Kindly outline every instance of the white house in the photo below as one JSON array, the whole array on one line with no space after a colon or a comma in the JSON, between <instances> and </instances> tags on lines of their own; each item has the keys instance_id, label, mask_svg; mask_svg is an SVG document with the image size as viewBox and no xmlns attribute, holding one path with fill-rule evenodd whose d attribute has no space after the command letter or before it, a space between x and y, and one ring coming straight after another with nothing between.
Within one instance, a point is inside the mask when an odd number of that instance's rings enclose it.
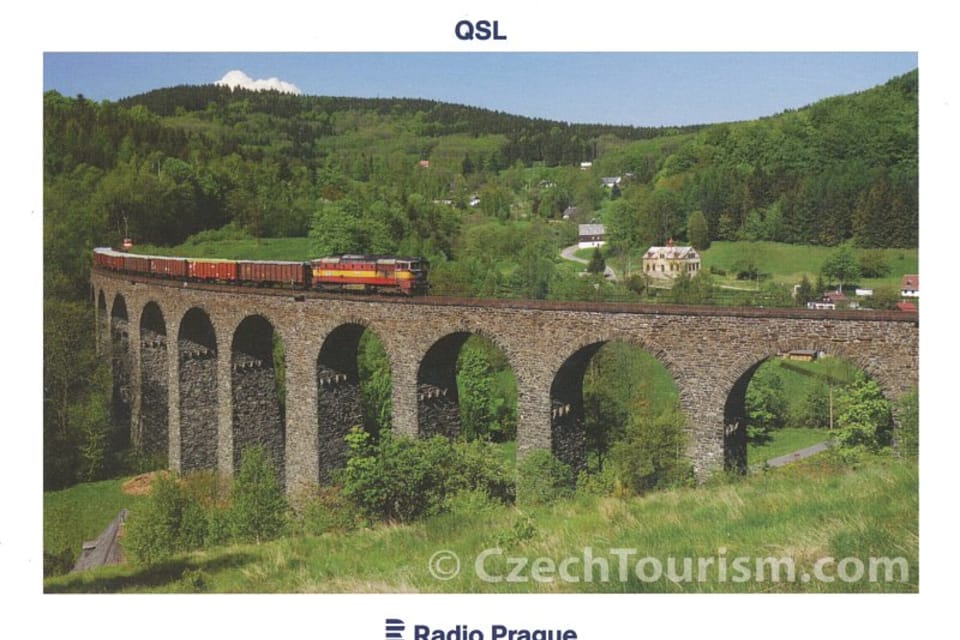
<instances>
[{"instance_id":1,"label":"white house","mask_svg":"<svg viewBox=\"0 0 960 640\"><path fill-rule=\"evenodd\" d=\"M578 227L578 247L583 248L600 247L606 244L605 236L606 237L604 225L600 224L580 224Z\"/></svg>"}]
</instances>

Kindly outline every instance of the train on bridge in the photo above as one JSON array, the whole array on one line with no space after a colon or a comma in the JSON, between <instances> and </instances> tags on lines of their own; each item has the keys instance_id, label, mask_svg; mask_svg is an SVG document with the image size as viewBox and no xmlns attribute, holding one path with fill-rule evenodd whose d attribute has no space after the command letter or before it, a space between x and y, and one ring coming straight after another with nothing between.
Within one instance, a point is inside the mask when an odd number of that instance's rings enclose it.
<instances>
[{"instance_id":1,"label":"train on bridge","mask_svg":"<svg viewBox=\"0 0 960 640\"><path fill-rule=\"evenodd\" d=\"M98 268L119 273L188 281L327 291L369 292L386 294L421 295L427 292L428 262L420 257L375 256L350 254L319 258L305 262L237 260L140 255L105 247L93 249L93 265Z\"/></svg>"}]
</instances>

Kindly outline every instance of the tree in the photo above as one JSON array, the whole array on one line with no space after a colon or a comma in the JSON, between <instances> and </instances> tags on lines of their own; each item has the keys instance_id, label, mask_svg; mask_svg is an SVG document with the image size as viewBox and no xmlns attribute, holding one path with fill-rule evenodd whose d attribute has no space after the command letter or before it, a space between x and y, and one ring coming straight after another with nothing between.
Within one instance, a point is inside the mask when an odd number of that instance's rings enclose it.
<instances>
[{"instance_id":1,"label":"tree","mask_svg":"<svg viewBox=\"0 0 960 640\"><path fill-rule=\"evenodd\" d=\"M258 545L261 541L275 538L282 534L287 521L287 504L274 467L266 451L259 445L246 448L241 455L241 461L230 494L229 520L234 538L239 541L255 541Z\"/></svg>"},{"instance_id":2,"label":"tree","mask_svg":"<svg viewBox=\"0 0 960 640\"><path fill-rule=\"evenodd\" d=\"M767 367L760 367L748 385L745 398L745 403L749 430L758 436L765 436L769 431L783 426L787 410L787 400L782 381L775 371Z\"/></svg>"},{"instance_id":3,"label":"tree","mask_svg":"<svg viewBox=\"0 0 960 640\"><path fill-rule=\"evenodd\" d=\"M849 244L843 244L831 253L822 265L821 270L826 277L839 282L837 291L842 292L843 284L860 277L860 265L853 249Z\"/></svg>"},{"instance_id":4,"label":"tree","mask_svg":"<svg viewBox=\"0 0 960 640\"><path fill-rule=\"evenodd\" d=\"M876 249L863 251L859 258L859 263L861 275L866 278L880 278L885 276L890 272L890 267L882 250Z\"/></svg>"},{"instance_id":5,"label":"tree","mask_svg":"<svg viewBox=\"0 0 960 640\"><path fill-rule=\"evenodd\" d=\"M642 411L632 416L624 434L610 449L610 460L618 479L627 487L638 493L653 489L688 484L692 478L692 469L687 456L687 437L683 428L685 421L683 414L678 409L674 408L659 415L654 415Z\"/></svg>"},{"instance_id":6,"label":"tree","mask_svg":"<svg viewBox=\"0 0 960 640\"><path fill-rule=\"evenodd\" d=\"M485 437L491 430L494 419L494 411L492 405L490 370L482 352L476 348L464 348L459 360L457 376L459 391L461 425L464 438L469 441Z\"/></svg>"},{"instance_id":7,"label":"tree","mask_svg":"<svg viewBox=\"0 0 960 640\"><path fill-rule=\"evenodd\" d=\"M711 245L709 230L706 218L701 210L693 212L688 219L687 224L687 238L691 245L699 251L707 250Z\"/></svg>"},{"instance_id":8,"label":"tree","mask_svg":"<svg viewBox=\"0 0 960 640\"><path fill-rule=\"evenodd\" d=\"M837 394L835 405L837 440L839 446L844 449L864 450L875 452L891 444L892 428L892 416L890 404L883 396L876 382L860 375L857 380Z\"/></svg>"},{"instance_id":9,"label":"tree","mask_svg":"<svg viewBox=\"0 0 960 640\"><path fill-rule=\"evenodd\" d=\"M595 247L593 254L587 268L588 273L599 275L604 273L606 268L606 264L599 247Z\"/></svg>"},{"instance_id":10,"label":"tree","mask_svg":"<svg viewBox=\"0 0 960 640\"><path fill-rule=\"evenodd\" d=\"M815 299L817 296L814 291L813 286L806 274L804 274L796 290L795 301L798 306L806 307L807 303Z\"/></svg>"},{"instance_id":11,"label":"tree","mask_svg":"<svg viewBox=\"0 0 960 640\"><path fill-rule=\"evenodd\" d=\"M175 478L166 473L161 473L152 481L150 495L141 507L131 511L129 520L125 528L124 547L137 565L149 565L165 560L175 553L199 548L203 543L206 526L206 519L199 501L188 493Z\"/></svg>"}]
</instances>

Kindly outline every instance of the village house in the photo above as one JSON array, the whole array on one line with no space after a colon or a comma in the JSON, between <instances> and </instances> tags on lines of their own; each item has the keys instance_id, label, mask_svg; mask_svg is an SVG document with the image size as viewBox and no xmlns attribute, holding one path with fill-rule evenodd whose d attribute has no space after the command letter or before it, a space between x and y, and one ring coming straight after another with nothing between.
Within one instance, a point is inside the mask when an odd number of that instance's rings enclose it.
<instances>
[{"instance_id":1,"label":"village house","mask_svg":"<svg viewBox=\"0 0 960 640\"><path fill-rule=\"evenodd\" d=\"M578 227L578 248L583 248L600 247L606 244L606 237L604 225L600 224L580 224Z\"/></svg>"},{"instance_id":2,"label":"village house","mask_svg":"<svg viewBox=\"0 0 960 640\"><path fill-rule=\"evenodd\" d=\"M919 276L915 274L910 275L904 275L902 278L900 295L905 298L912 297L919 298Z\"/></svg>"},{"instance_id":3,"label":"village house","mask_svg":"<svg viewBox=\"0 0 960 640\"><path fill-rule=\"evenodd\" d=\"M806 308L813 309L825 309L829 310L840 309L855 309L859 307L859 303L840 292L827 292L817 300L809 301Z\"/></svg>"},{"instance_id":4,"label":"village house","mask_svg":"<svg viewBox=\"0 0 960 640\"><path fill-rule=\"evenodd\" d=\"M643 273L651 277L664 278L675 278L684 273L690 276L696 275L701 270L701 258L694 248L690 246L674 246L671 238L665 246L651 246L643 256Z\"/></svg>"}]
</instances>

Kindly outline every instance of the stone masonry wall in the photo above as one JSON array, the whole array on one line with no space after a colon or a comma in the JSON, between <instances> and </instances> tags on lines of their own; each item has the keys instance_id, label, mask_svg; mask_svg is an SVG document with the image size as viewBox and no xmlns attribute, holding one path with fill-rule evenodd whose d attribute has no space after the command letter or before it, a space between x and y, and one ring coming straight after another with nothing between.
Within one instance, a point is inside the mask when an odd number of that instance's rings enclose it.
<instances>
[{"instance_id":1,"label":"stone masonry wall","mask_svg":"<svg viewBox=\"0 0 960 640\"><path fill-rule=\"evenodd\" d=\"M93 286L109 300L121 292L134 319L149 300L158 303L172 333L190 309L204 310L215 328L218 353L229 353L236 330L246 318L259 314L285 338L287 392L283 447L288 490L299 484L320 481L321 439L317 362L324 340L344 324L361 325L377 334L390 360L394 432L417 436L423 402L418 384L419 369L431 347L452 334L481 334L495 343L507 356L516 378L518 395L518 456L536 448L554 449L556 400L576 408L576 402L551 397L560 368L577 353L586 353L610 339L631 342L655 356L674 377L691 440L689 454L701 479L724 466L728 448L736 444L725 424L725 409L731 392L744 373L764 359L792 349L816 349L848 359L871 375L892 400L917 383L919 323L915 316L869 313L791 312L757 309L705 309L618 307L586 309L583 305L521 303L511 305L400 303L378 299L338 299L260 292L214 291L178 283L133 282L94 271ZM170 403L179 402L179 415L170 417L171 451L180 443L182 461L171 454L171 467L182 471L192 467L188 460L210 461L209 448L232 442L236 431L229 361L218 367L182 359L185 344L177 345L181 375L171 366ZM233 473L233 455L213 454L223 473ZM215 415L216 436L210 437L211 417ZM576 390L565 390L563 395L576 397Z\"/></svg>"}]
</instances>

